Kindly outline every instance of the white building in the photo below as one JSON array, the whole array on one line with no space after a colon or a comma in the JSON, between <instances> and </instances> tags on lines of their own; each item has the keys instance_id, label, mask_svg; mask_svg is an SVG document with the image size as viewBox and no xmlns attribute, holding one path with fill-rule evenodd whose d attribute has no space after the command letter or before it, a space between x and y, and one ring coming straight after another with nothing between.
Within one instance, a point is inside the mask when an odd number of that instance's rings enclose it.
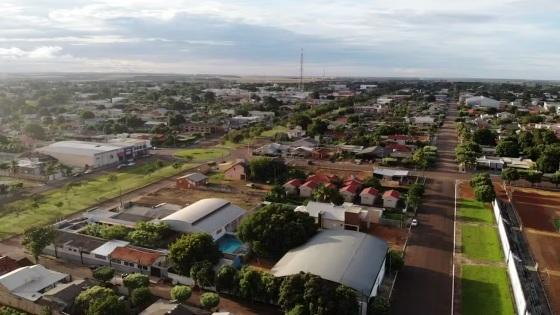
<instances>
[{"instance_id":1,"label":"white building","mask_svg":"<svg viewBox=\"0 0 560 315\"><path fill-rule=\"evenodd\" d=\"M34 265L32 266L25 266L8 273L0 276L0 286L12 294L29 301L36 301L40 299L44 293L53 288L59 283L70 280L70 275L50 270L41 265Z\"/></svg>"},{"instance_id":2,"label":"white building","mask_svg":"<svg viewBox=\"0 0 560 315\"><path fill-rule=\"evenodd\" d=\"M227 232L234 232L239 224L242 217L246 214L246 210L232 204L228 201L216 198L209 198L200 200L184 208L161 219L161 221L167 223L171 230L182 233L204 232L210 234L216 241Z\"/></svg>"},{"instance_id":3,"label":"white building","mask_svg":"<svg viewBox=\"0 0 560 315\"><path fill-rule=\"evenodd\" d=\"M331 203L324 203L311 201L305 206L297 206L294 211L307 213L314 218L319 227L325 229L337 229L339 230L348 229L360 231L369 228L373 216L368 209L346 202L339 206L337 206ZM378 209L378 213L377 217L381 216L382 210ZM373 213L375 210L371 209Z\"/></svg>"},{"instance_id":4,"label":"white building","mask_svg":"<svg viewBox=\"0 0 560 315\"><path fill-rule=\"evenodd\" d=\"M470 107L474 107L493 108L499 108L500 104L500 102L494 99L482 96L474 96L465 99L465 104Z\"/></svg>"}]
</instances>

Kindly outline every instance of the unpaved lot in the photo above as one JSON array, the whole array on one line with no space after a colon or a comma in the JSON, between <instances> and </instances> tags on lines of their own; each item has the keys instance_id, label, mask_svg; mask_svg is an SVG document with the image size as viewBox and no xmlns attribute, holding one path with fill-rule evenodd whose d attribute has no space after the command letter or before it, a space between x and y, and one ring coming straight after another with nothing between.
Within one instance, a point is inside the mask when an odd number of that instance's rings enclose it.
<instances>
[{"instance_id":1,"label":"unpaved lot","mask_svg":"<svg viewBox=\"0 0 560 315\"><path fill-rule=\"evenodd\" d=\"M526 188L515 188L512 200L517 211L522 221L523 226L539 230L554 232L555 230L553 220L560 217L560 193Z\"/></svg>"}]
</instances>

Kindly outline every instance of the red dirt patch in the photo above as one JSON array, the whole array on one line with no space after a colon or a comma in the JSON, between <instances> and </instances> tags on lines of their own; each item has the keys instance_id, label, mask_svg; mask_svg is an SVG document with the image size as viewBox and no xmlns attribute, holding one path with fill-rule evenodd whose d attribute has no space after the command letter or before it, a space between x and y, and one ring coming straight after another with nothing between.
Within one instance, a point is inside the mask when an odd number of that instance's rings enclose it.
<instances>
[{"instance_id":1,"label":"red dirt patch","mask_svg":"<svg viewBox=\"0 0 560 315\"><path fill-rule=\"evenodd\" d=\"M541 232L529 229L524 229L525 236L529 243L529 245L536 260L539 264L539 268L560 272L560 234L545 232Z\"/></svg>"},{"instance_id":2,"label":"red dirt patch","mask_svg":"<svg viewBox=\"0 0 560 315\"><path fill-rule=\"evenodd\" d=\"M560 217L560 193L545 192L533 189L514 189L512 201L522 221L523 226L540 230L552 232L555 232L555 228L553 224L553 220Z\"/></svg>"},{"instance_id":3,"label":"red dirt patch","mask_svg":"<svg viewBox=\"0 0 560 315\"><path fill-rule=\"evenodd\" d=\"M560 276L549 275L541 272L541 278L546 285L545 285L553 312L556 314L560 314Z\"/></svg>"},{"instance_id":4,"label":"red dirt patch","mask_svg":"<svg viewBox=\"0 0 560 315\"><path fill-rule=\"evenodd\" d=\"M476 199L474 195L474 192L470 185L471 184L467 181L460 181L458 185L458 197L462 198L463 199Z\"/></svg>"},{"instance_id":5,"label":"red dirt patch","mask_svg":"<svg viewBox=\"0 0 560 315\"><path fill-rule=\"evenodd\" d=\"M369 229L368 234L370 234L380 238L388 242L391 249L395 250L402 251L407 238L407 230L398 228L385 226L378 224L372 224Z\"/></svg>"}]
</instances>

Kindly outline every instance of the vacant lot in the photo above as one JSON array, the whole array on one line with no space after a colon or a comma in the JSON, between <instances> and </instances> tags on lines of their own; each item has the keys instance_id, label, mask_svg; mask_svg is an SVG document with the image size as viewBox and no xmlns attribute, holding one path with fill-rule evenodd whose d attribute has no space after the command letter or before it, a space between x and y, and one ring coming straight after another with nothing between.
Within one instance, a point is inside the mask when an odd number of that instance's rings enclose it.
<instances>
[{"instance_id":1,"label":"vacant lot","mask_svg":"<svg viewBox=\"0 0 560 315\"><path fill-rule=\"evenodd\" d=\"M482 202L476 201L477 200L462 199L459 204L459 215L460 219L467 222L484 223L492 224L494 221L493 213L491 211L488 205Z\"/></svg>"},{"instance_id":2,"label":"vacant lot","mask_svg":"<svg viewBox=\"0 0 560 315\"><path fill-rule=\"evenodd\" d=\"M506 269L501 267L470 265L466 265L462 267L462 278L461 282L462 290L462 310L461 314L466 315L493 314L497 315L502 314L507 315L514 314L514 310L509 281L507 276Z\"/></svg>"},{"instance_id":3,"label":"vacant lot","mask_svg":"<svg viewBox=\"0 0 560 315\"><path fill-rule=\"evenodd\" d=\"M524 189L516 188L513 194L513 202L518 213L522 221L523 226L535 229L554 232L556 230L553 223L554 219L560 218L560 193L533 189Z\"/></svg>"},{"instance_id":4,"label":"vacant lot","mask_svg":"<svg viewBox=\"0 0 560 315\"><path fill-rule=\"evenodd\" d=\"M284 133L289 129L283 126L275 126L273 129L269 130L267 130L261 133L261 136L266 137L273 137L278 133Z\"/></svg>"},{"instance_id":5,"label":"vacant lot","mask_svg":"<svg viewBox=\"0 0 560 315\"><path fill-rule=\"evenodd\" d=\"M391 249L399 251L402 251L407 238L407 230L394 227L385 226L380 224L372 224L369 229L368 234L376 236L388 242Z\"/></svg>"},{"instance_id":6,"label":"vacant lot","mask_svg":"<svg viewBox=\"0 0 560 315\"><path fill-rule=\"evenodd\" d=\"M202 190L183 190L175 188L164 188L156 192L147 195L138 200L139 203L143 203L151 205L155 205L161 203L168 203L180 205L188 205L205 198L221 198L229 201L233 204L237 205L247 210L251 210L261 202L264 195L264 192L260 195L256 193L250 193L237 191L235 190L231 193Z\"/></svg>"},{"instance_id":7,"label":"vacant lot","mask_svg":"<svg viewBox=\"0 0 560 315\"><path fill-rule=\"evenodd\" d=\"M176 153L176 157L181 158L189 159L195 162L200 162L217 159L226 156L230 153L229 149L223 148L219 148L215 147L213 148L196 148L181 150Z\"/></svg>"},{"instance_id":8,"label":"vacant lot","mask_svg":"<svg viewBox=\"0 0 560 315\"><path fill-rule=\"evenodd\" d=\"M500 245L496 228L491 226L479 226L466 224L462 226L462 231L461 229L462 237L463 253L467 258L488 261L501 261L503 258L503 254Z\"/></svg>"},{"instance_id":9,"label":"vacant lot","mask_svg":"<svg viewBox=\"0 0 560 315\"><path fill-rule=\"evenodd\" d=\"M47 224L58 219L91 207L102 201L118 196L120 192L125 193L176 174L193 167L193 164L173 165L166 165L156 168L155 163L151 162L118 172L107 172L103 175L84 181L76 182L63 188L55 189L46 193L0 206L0 238L4 239L15 234L19 234L29 227Z\"/></svg>"}]
</instances>

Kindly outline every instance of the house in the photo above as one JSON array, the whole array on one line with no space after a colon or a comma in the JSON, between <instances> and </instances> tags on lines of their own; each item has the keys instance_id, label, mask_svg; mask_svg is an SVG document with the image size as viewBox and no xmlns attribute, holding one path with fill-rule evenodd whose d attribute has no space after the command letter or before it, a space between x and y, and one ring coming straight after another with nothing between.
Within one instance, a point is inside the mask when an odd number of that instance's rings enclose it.
<instances>
[{"instance_id":1,"label":"house","mask_svg":"<svg viewBox=\"0 0 560 315\"><path fill-rule=\"evenodd\" d=\"M399 191L393 190L389 190L385 191L382 197L383 199L383 206L387 208L396 208L401 195Z\"/></svg>"},{"instance_id":2,"label":"house","mask_svg":"<svg viewBox=\"0 0 560 315\"><path fill-rule=\"evenodd\" d=\"M300 138L305 136L306 135L306 131L300 126L297 126L292 129L289 130L285 133L287 134L289 139Z\"/></svg>"},{"instance_id":3,"label":"house","mask_svg":"<svg viewBox=\"0 0 560 315\"><path fill-rule=\"evenodd\" d=\"M343 197L346 202L353 202L361 188L361 184L358 184L354 182L351 183L341 188L339 191Z\"/></svg>"},{"instance_id":4,"label":"house","mask_svg":"<svg viewBox=\"0 0 560 315\"><path fill-rule=\"evenodd\" d=\"M393 182L398 185L402 184L407 182L409 178L409 171L405 170L392 169L384 168L377 168L373 170L373 175L379 178L380 177L382 181L386 182L388 183Z\"/></svg>"},{"instance_id":5,"label":"house","mask_svg":"<svg viewBox=\"0 0 560 315\"><path fill-rule=\"evenodd\" d=\"M299 188L303 183L304 182L300 179L292 179L285 183L283 186L286 191L287 194L293 195L297 195L299 192Z\"/></svg>"},{"instance_id":6,"label":"house","mask_svg":"<svg viewBox=\"0 0 560 315\"><path fill-rule=\"evenodd\" d=\"M93 285L93 282L80 279L71 282L65 283L59 283L53 288L43 294L42 300L50 302L50 305L56 305L55 309L61 310L67 314L71 313L74 303L75 299L80 293Z\"/></svg>"},{"instance_id":7,"label":"house","mask_svg":"<svg viewBox=\"0 0 560 315\"><path fill-rule=\"evenodd\" d=\"M176 187L182 189L189 189L207 185L208 183L208 177L203 174L196 172L195 173L191 173L180 177L176 179Z\"/></svg>"},{"instance_id":8,"label":"house","mask_svg":"<svg viewBox=\"0 0 560 315\"><path fill-rule=\"evenodd\" d=\"M183 304L161 299L159 299L141 312L139 315L214 315L211 312L204 310L196 308Z\"/></svg>"},{"instance_id":9,"label":"house","mask_svg":"<svg viewBox=\"0 0 560 315\"><path fill-rule=\"evenodd\" d=\"M368 188L364 188L360 194L360 198L361 204L367 205L371 205L370 206L374 204L380 192L376 189L371 187L366 187Z\"/></svg>"},{"instance_id":10,"label":"house","mask_svg":"<svg viewBox=\"0 0 560 315\"><path fill-rule=\"evenodd\" d=\"M417 127L423 128L421 127L427 128L433 126L435 122L435 120L433 117L429 116L418 116L410 118L410 123Z\"/></svg>"},{"instance_id":11,"label":"house","mask_svg":"<svg viewBox=\"0 0 560 315\"><path fill-rule=\"evenodd\" d=\"M198 123L190 122L192 123L187 123L184 128L185 132L190 133L212 134L214 134L221 130L221 128L215 125L204 123Z\"/></svg>"},{"instance_id":12,"label":"house","mask_svg":"<svg viewBox=\"0 0 560 315\"><path fill-rule=\"evenodd\" d=\"M245 161L236 161L224 171L224 177L225 179L234 180L246 180L247 178L247 172L246 165Z\"/></svg>"},{"instance_id":13,"label":"house","mask_svg":"<svg viewBox=\"0 0 560 315\"><path fill-rule=\"evenodd\" d=\"M207 199L202 199L184 208L161 219L161 222L167 223L171 230L181 233L188 233L201 232L210 234L216 240L227 233L233 233L237 228L242 218L246 214L246 210L232 204L228 201L216 198L209 198Z\"/></svg>"},{"instance_id":14,"label":"house","mask_svg":"<svg viewBox=\"0 0 560 315\"><path fill-rule=\"evenodd\" d=\"M8 256L0 256L0 276L22 267L26 266L31 265L31 262L26 258L25 258L18 260L12 258Z\"/></svg>"},{"instance_id":15,"label":"house","mask_svg":"<svg viewBox=\"0 0 560 315\"><path fill-rule=\"evenodd\" d=\"M277 143L269 143L271 144L266 144L261 147L257 149L253 152L255 155L261 155L273 157L281 157L287 155L288 152L290 148L290 146Z\"/></svg>"},{"instance_id":16,"label":"house","mask_svg":"<svg viewBox=\"0 0 560 315\"><path fill-rule=\"evenodd\" d=\"M310 180L306 181L306 182L299 186L299 196L302 197L308 198L312 196L313 192L321 183L316 181Z\"/></svg>"},{"instance_id":17,"label":"house","mask_svg":"<svg viewBox=\"0 0 560 315\"><path fill-rule=\"evenodd\" d=\"M410 142L412 142L414 141L414 137L413 136L405 135L400 135L396 134L398 135L391 135L387 137L387 141L395 142L396 143L402 145L404 145Z\"/></svg>"},{"instance_id":18,"label":"house","mask_svg":"<svg viewBox=\"0 0 560 315\"><path fill-rule=\"evenodd\" d=\"M0 276L0 288L16 296L29 301L34 302L40 299L44 293L53 288L59 283L62 283L70 280L70 275L47 269L41 265L34 265L22 267Z\"/></svg>"},{"instance_id":19,"label":"house","mask_svg":"<svg viewBox=\"0 0 560 315\"><path fill-rule=\"evenodd\" d=\"M387 242L376 237L363 233L345 230L322 230L301 246L292 249L281 258L270 270L275 277L284 277L297 274L301 272L308 272L317 275L326 280L347 286L356 292L360 306L366 313L369 300L377 295L385 274L385 269L388 246Z\"/></svg>"},{"instance_id":20,"label":"house","mask_svg":"<svg viewBox=\"0 0 560 315\"><path fill-rule=\"evenodd\" d=\"M124 272L137 272L149 274L151 276L160 278L167 275L166 255L162 252L138 247L126 246L118 246L109 254L110 262L110 266Z\"/></svg>"},{"instance_id":21,"label":"house","mask_svg":"<svg viewBox=\"0 0 560 315\"><path fill-rule=\"evenodd\" d=\"M346 202L339 206L329 203L309 201L307 205L303 206L299 206L293 211L303 212L307 213L314 218L319 227L325 229L347 229L359 231L367 231L371 222L370 214L368 210L348 202Z\"/></svg>"},{"instance_id":22,"label":"house","mask_svg":"<svg viewBox=\"0 0 560 315\"><path fill-rule=\"evenodd\" d=\"M384 158L388 156L389 156L392 151L391 149L383 147L384 146L371 146L373 147L368 147L363 149L358 153L355 155L358 157L368 159Z\"/></svg>"}]
</instances>

